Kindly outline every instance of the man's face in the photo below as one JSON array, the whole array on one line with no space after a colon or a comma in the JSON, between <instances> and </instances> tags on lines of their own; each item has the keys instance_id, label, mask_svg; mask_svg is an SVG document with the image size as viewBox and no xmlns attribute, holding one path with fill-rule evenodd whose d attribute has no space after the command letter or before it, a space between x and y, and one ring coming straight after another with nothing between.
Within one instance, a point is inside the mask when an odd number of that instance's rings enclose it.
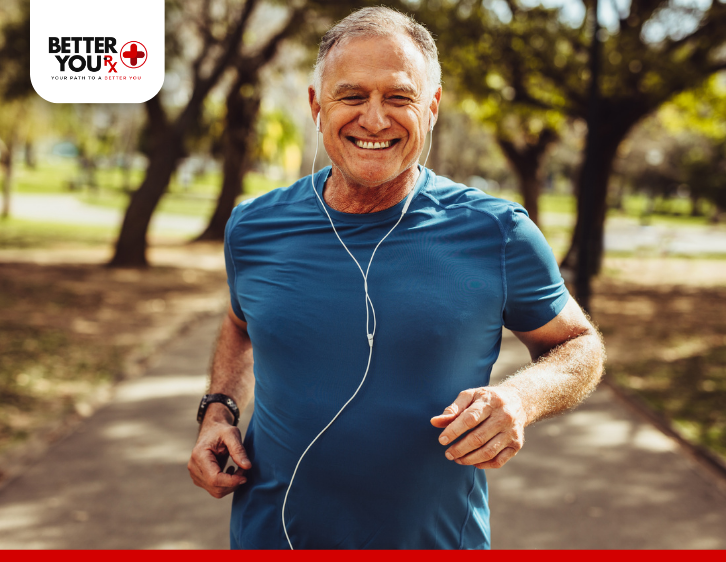
<instances>
[{"instance_id":1,"label":"man's face","mask_svg":"<svg viewBox=\"0 0 726 562\"><path fill-rule=\"evenodd\" d=\"M314 118L321 110L321 129L326 150L332 161L349 182L369 187L380 185L396 178L416 163L422 151L431 120L430 109L437 114L440 88L432 101L427 91L426 61L424 56L408 37L400 35L391 37L354 38L332 48L327 57L318 103L311 87L310 100Z\"/></svg>"}]
</instances>

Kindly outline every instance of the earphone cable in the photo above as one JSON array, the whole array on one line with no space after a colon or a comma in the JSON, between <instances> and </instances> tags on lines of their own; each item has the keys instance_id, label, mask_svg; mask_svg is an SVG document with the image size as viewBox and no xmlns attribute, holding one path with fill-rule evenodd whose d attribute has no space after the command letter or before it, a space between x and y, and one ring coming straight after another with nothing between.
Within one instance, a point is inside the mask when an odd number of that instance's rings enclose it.
<instances>
[{"instance_id":1,"label":"earphone cable","mask_svg":"<svg viewBox=\"0 0 726 562\"><path fill-rule=\"evenodd\" d=\"M365 272L358 261L353 255L341 238L336 228L323 200L316 190L314 181L315 167L319 146L319 134L316 133L316 147L312 165L311 178L311 184L314 192L329 221L338 240L353 260L363 276L364 284L366 311L366 330L369 346L369 355L366 370L356 390L330 421L315 437L306 448L298 460L295 467L285 494L282 509L282 525L290 549L294 550L286 528L285 511L287 499L298 469L304 457L312 446L335 421L356 396L362 387L367 377L371 364L374 338L377 324L374 306L368 292L368 283L367 279L373 259L377 250L385 239L391 234L401 221L409 206L415 191L415 185L411 190L404 205L402 212L397 221L393 226L374 248ZM370 314L373 318L373 330L369 332ZM424 168L431 150L431 143L424 164Z\"/></svg>"}]
</instances>

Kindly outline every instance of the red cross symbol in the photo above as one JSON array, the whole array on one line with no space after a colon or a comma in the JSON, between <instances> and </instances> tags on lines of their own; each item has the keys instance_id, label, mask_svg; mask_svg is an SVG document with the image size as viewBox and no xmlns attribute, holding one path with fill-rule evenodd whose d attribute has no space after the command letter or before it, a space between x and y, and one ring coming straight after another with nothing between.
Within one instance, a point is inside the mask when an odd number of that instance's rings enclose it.
<instances>
[{"instance_id":1,"label":"red cross symbol","mask_svg":"<svg viewBox=\"0 0 726 562\"><path fill-rule=\"evenodd\" d=\"M140 68L147 61L147 50L143 44L137 41L131 41L124 45L121 50L122 55L121 60L122 63L129 68ZM142 63L138 64L138 63L140 58ZM128 46L128 50L124 50Z\"/></svg>"}]
</instances>

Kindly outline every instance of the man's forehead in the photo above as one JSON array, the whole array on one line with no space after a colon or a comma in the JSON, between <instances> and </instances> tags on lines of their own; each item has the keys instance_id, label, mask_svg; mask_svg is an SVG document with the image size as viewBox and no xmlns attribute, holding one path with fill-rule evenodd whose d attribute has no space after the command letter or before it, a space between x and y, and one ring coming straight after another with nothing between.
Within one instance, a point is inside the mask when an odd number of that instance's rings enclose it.
<instances>
[{"instance_id":1,"label":"man's forehead","mask_svg":"<svg viewBox=\"0 0 726 562\"><path fill-rule=\"evenodd\" d=\"M423 54L409 37L400 34L380 37L352 37L346 39L332 48L327 58L323 80L326 89L334 94L344 90L361 89L370 89L371 77L384 80L386 89L396 89L418 93L424 86L426 79L426 62ZM361 43L368 42L367 46Z\"/></svg>"}]
</instances>

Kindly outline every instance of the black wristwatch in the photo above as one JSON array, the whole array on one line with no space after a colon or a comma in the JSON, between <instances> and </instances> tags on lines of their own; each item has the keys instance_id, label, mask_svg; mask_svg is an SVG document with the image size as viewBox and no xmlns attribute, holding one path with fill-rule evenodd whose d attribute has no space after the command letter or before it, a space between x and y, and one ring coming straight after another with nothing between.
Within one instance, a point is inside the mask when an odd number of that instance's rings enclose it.
<instances>
[{"instance_id":1,"label":"black wristwatch","mask_svg":"<svg viewBox=\"0 0 726 562\"><path fill-rule=\"evenodd\" d=\"M201 424L204 418L207 409L210 404L216 402L224 404L233 413L234 419L233 425L237 426L240 415L239 409L234 400L229 396L222 394L207 394L202 397L197 414L197 421Z\"/></svg>"}]
</instances>

